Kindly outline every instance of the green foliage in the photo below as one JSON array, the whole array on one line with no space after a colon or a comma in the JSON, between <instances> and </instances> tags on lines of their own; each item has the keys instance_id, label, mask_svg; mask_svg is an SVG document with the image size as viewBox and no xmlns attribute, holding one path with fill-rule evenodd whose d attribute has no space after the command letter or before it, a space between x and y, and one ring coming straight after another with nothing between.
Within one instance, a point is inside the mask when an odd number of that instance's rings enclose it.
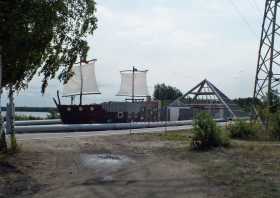
<instances>
[{"instance_id":1,"label":"green foliage","mask_svg":"<svg viewBox=\"0 0 280 198\"><path fill-rule=\"evenodd\" d=\"M280 110L280 99L278 90L273 90L271 94L272 106L270 107L270 111L274 113L275 113Z\"/></svg>"},{"instance_id":2,"label":"green foliage","mask_svg":"<svg viewBox=\"0 0 280 198\"><path fill-rule=\"evenodd\" d=\"M42 117L38 117L30 115L20 115L16 114L15 116L15 120L21 121L28 120L40 120L44 119ZM47 115L46 119L59 119L60 117L59 113L55 111L50 111Z\"/></svg>"},{"instance_id":3,"label":"green foliage","mask_svg":"<svg viewBox=\"0 0 280 198\"><path fill-rule=\"evenodd\" d=\"M15 115L15 120L21 121L28 120L40 120L43 118L33 116L31 115Z\"/></svg>"},{"instance_id":4,"label":"green foliage","mask_svg":"<svg viewBox=\"0 0 280 198\"><path fill-rule=\"evenodd\" d=\"M8 148L7 147L6 137L5 132L3 126L4 128L3 123L3 118L1 112L0 113L0 152L6 153ZM0 93L1 95L1 91ZM1 108L1 104L0 106Z\"/></svg>"},{"instance_id":5,"label":"green foliage","mask_svg":"<svg viewBox=\"0 0 280 198\"><path fill-rule=\"evenodd\" d=\"M280 110L280 98L279 96L280 94L277 89L276 90L272 90L271 92L266 93L266 95L262 97L262 102L257 103L257 106L258 112L261 111L261 113L265 113L264 116L269 116L266 114L274 113ZM269 102L269 97L271 101Z\"/></svg>"},{"instance_id":6,"label":"green foliage","mask_svg":"<svg viewBox=\"0 0 280 198\"><path fill-rule=\"evenodd\" d=\"M192 141L191 145L192 149L197 150L205 150L210 149L214 147L229 146L230 142L230 140L228 136L221 128L217 126L216 122L213 119L210 114L209 114L205 112L198 114L194 121L193 126L194 136L192 137Z\"/></svg>"},{"instance_id":7,"label":"green foliage","mask_svg":"<svg viewBox=\"0 0 280 198\"><path fill-rule=\"evenodd\" d=\"M159 136L161 140L174 141L189 141L190 139L188 134L184 132L169 132L167 133L159 134Z\"/></svg>"},{"instance_id":8,"label":"green foliage","mask_svg":"<svg viewBox=\"0 0 280 198\"><path fill-rule=\"evenodd\" d=\"M48 80L55 77L57 72L61 70L59 79L65 81L71 76L71 69L77 58L80 56L85 59L88 49L86 38L87 34L92 34L97 27L97 20L95 16L96 10L95 0L57 0L53 1L47 0L10 0L8 1L0 1L0 43L2 47L2 55L4 68L3 73L3 85L12 84L18 89L25 87L40 67L39 73L43 75L42 92L46 88Z\"/></svg>"},{"instance_id":9,"label":"green foliage","mask_svg":"<svg viewBox=\"0 0 280 198\"><path fill-rule=\"evenodd\" d=\"M237 104L246 112L252 112L253 108L254 100L252 97L247 97L249 98L238 98L233 100L233 102ZM257 99L256 103L258 104L262 103Z\"/></svg>"},{"instance_id":10,"label":"green foliage","mask_svg":"<svg viewBox=\"0 0 280 198\"><path fill-rule=\"evenodd\" d=\"M163 83L164 84L159 84L155 85L154 92L153 97L154 95L154 99L161 100L174 100L183 95L182 92L178 89L174 87L170 86L168 86Z\"/></svg>"},{"instance_id":11,"label":"green foliage","mask_svg":"<svg viewBox=\"0 0 280 198\"><path fill-rule=\"evenodd\" d=\"M47 119L59 119L60 117L59 113L55 111L50 111L47 116Z\"/></svg>"},{"instance_id":12,"label":"green foliage","mask_svg":"<svg viewBox=\"0 0 280 198\"><path fill-rule=\"evenodd\" d=\"M273 106L276 108L270 109L265 106L258 106L258 112L261 119L264 123L265 127L264 128L263 133L267 135L269 139L279 141L280 139L280 114L279 107Z\"/></svg>"},{"instance_id":13,"label":"green foliage","mask_svg":"<svg viewBox=\"0 0 280 198\"><path fill-rule=\"evenodd\" d=\"M269 120L269 127L268 127L271 137L274 140L278 140L279 142L280 138L280 112L276 112L276 113L271 114Z\"/></svg>"},{"instance_id":14,"label":"green foliage","mask_svg":"<svg viewBox=\"0 0 280 198\"><path fill-rule=\"evenodd\" d=\"M4 132L1 126L0 127L1 127L0 134L0 152L6 153L8 148L7 146L6 137Z\"/></svg>"},{"instance_id":15,"label":"green foliage","mask_svg":"<svg viewBox=\"0 0 280 198\"><path fill-rule=\"evenodd\" d=\"M257 122L249 122L242 120L237 120L227 126L227 130L229 131L232 138L248 140L249 139L257 138L256 137L258 133L261 129L261 125Z\"/></svg>"}]
</instances>

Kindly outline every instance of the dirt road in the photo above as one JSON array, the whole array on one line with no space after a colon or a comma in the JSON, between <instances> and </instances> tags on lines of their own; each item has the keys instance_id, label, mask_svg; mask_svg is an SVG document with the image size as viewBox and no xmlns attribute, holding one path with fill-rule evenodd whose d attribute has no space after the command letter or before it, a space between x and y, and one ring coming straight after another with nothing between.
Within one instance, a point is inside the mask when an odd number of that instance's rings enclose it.
<instances>
[{"instance_id":1,"label":"dirt road","mask_svg":"<svg viewBox=\"0 0 280 198\"><path fill-rule=\"evenodd\" d=\"M133 135L120 135L101 137L93 137L39 140L24 140L20 142L21 146L21 152L0 163L0 197L7 197L62 198L110 198L114 197L127 198L149 198L168 198L172 197L181 198L192 197L196 198L209 197L224 197L223 191L222 187L214 186L208 183L207 179L203 177L199 174L199 167L193 164L185 157L176 156L176 149L184 149L187 143L183 141L170 141L160 139L158 135L147 135L135 134Z\"/></svg>"}]
</instances>

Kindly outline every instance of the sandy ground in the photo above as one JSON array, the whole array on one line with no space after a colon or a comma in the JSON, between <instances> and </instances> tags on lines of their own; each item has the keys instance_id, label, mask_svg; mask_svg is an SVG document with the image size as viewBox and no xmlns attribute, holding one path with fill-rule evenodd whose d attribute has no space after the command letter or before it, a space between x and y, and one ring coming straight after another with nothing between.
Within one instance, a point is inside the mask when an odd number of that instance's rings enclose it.
<instances>
[{"instance_id":1,"label":"sandy ground","mask_svg":"<svg viewBox=\"0 0 280 198\"><path fill-rule=\"evenodd\" d=\"M172 197L181 198L196 197L194 198L213 197L225 197L222 187L215 186L210 184L207 179L200 175L198 166L191 163L189 159L171 156L169 151L184 147L186 143L175 141L164 141L138 134L139 135L119 135L103 137L96 137L38 140L24 140L20 142L21 148L21 152L10 158L5 162L0 162L0 198L6 197L63 198L110 198L114 197L127 198L158 198L168 198Z\"/></svg>"}]
</instances>

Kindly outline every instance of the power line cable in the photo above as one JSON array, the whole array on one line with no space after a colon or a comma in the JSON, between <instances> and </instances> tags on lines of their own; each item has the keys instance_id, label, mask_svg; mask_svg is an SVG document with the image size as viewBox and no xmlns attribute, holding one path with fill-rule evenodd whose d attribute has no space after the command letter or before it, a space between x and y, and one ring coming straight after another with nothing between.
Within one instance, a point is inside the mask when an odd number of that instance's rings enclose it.
<instances>
[{"instance_id":1,"label":"power line cable","mask_svg":"<svg viewBox=\"0 0 280 198\"><path fill-rule=\"evenodd\" d=\"M262 10L257 3L256 0L252 0L252 1L256 8L260 13L262 16L263 11L262 13Z\"/></svg>"},{"instance_id":2,"label":"power line cable","mask_svg":"<svg viewBox=\"0 0 280 198\"><path fill-rule=\"evenodd\" d=\"M253 35L258 37L258 33L256 33L256 32L252 27L249 22L246 18L242 13L238 6L231 0L228 0L236 11L239 16L240 16L243 21L247 26L250 31Z\"/></svg>"},{"instance_id":3,"label":"power line cable","mask_svg":"<svg viewBox=\"0 0 280 198\"><path fill-rule=\"evenodd\" d=\"M255 0L248 0L248 2L256 12L259 17L261 18L262 17L262 13L261 10L257 4Z\"/></svg>"},{"instance_id":4,"label":"power line cable","mask_svg":"<svg viewBox=\"0 0 280 198\"><path fill-rule=\"evenodd\" d=\"M257 3L256 0L248 0L248 2L252 7L252 9L256 11L257 16L255 17L257 17L256 20L257 21L259 22L262 21L263 17L263 13L262 13L260 8ZM257 30L258 29L257 33L258 32L262 30L259 29L261 26L262 25L258 26Z\"/></svg>"}]
</instances>

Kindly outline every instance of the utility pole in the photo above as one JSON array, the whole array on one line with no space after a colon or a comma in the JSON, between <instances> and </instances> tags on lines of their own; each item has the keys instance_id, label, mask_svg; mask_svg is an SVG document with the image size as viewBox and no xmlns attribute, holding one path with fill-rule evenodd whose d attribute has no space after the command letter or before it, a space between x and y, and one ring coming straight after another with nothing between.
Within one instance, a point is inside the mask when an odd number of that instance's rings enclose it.
<instances>
[{"instance_id":1,"label":"utility pole","mask_svg":"<svg viewBox=\"0 0 280 198\"><path fill-rule=\"evenodd\" d=\"M137 70L133 65L132 76L132 103L134 103L135 93L135 71L137 71Z\"/></svg>"},{"instance_id":2,"label":"utility pole","mask_svg":"<svg viewBox=\"0 0 280 198\"><path fill-rule=\"evenodd\" d=\"M258 56L257 68L256 72L254 90L254 105L256 109L257 100L266 101L268 109L271 110L272 105L273 101L273 94L277 94L273 92L280 88L280 25L278 21L277 13L280 5L280 0L266 0L263 21L262 26L262 30L259 49Z\"/></svg>"}]
</instances>

